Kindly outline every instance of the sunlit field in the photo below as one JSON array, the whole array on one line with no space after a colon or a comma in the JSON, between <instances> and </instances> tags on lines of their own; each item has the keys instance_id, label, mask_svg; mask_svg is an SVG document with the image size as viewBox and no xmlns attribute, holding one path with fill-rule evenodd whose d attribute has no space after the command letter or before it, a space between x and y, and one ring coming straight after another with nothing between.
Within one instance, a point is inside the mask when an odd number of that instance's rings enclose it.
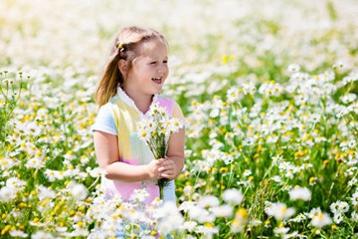
<instances>
[{"instance_id":1,"label":"sunlit field","mask_svg":"<svg viewBox=\"0 0 358 239\"><path fill-rule=\"evenodd\" d=\"M0 238L115 238L117 225L125 222L129 238L154 238L170 232L175 238L358 238L358 67L358 33L357 2L352 0L333 1L325 0L221 1L203 0L199 1L179 0L120 1L110 0L47 1L1 0L0 6ZM138 191L131 202L122 202L120 197L106 198L101 189L101 171L96 161L91 128L98 110L94 100L95 90L115 33L121 28L128 25L149 26L163 33L169 42L169 65L170 73L162 93L175 99L181 107L186 118L185 168L176 181L177 206L157 201L145 209L142 202L147 195L145 191ZM144 232L138 225L144 222L152 226Z\"/></svg>"}]
</instances>

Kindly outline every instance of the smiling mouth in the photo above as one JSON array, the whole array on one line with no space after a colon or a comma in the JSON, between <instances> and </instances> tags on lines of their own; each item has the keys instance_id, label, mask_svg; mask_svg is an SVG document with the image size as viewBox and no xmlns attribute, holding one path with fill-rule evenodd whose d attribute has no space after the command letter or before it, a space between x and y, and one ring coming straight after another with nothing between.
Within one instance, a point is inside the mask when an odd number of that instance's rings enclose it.
<instances>
[{"instance_id":1,"label":"smiling mouth","mask_svg":"<svg viewBox=\"0 0 358 239\"><path fill-rule=\"evenodd\" d=\"M161 79L163 78L152 78L152 82L153 81L158 84L161 84L163 80Z\"/></svg>"}]
</instances>

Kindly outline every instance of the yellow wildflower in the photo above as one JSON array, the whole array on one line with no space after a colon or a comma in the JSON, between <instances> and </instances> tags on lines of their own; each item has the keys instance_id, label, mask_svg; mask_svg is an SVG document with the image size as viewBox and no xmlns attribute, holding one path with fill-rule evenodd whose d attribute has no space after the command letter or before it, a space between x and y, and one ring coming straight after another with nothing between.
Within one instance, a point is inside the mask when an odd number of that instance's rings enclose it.
<instances>
[{"instance_id":1,"label":"yellow wildflower","mask_svg":"<svg viewBox=\"0 0 358 239\"><path fill-rule=\"evenodd\" d=\"M2 235L3 235L10 231L11 229L11 225L7 225L2 229L1 234Z\"/></svg>"}]
</instances>

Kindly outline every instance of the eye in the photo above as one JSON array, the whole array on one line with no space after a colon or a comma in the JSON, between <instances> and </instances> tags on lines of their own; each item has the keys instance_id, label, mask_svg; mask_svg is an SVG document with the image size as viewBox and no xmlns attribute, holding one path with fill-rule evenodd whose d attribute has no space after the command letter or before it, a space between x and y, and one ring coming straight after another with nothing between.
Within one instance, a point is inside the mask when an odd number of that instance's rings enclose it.
<instances>
[{"instance_id":1,"label":"eye","mask_svg":"<svg viewBox=\"0 0 358 239\"><path fill-rule=\"evenodd\" d=\"M154 61L149 64L153 64L151 65L158 63L155 61Z\"/></svg>"},{"instance_id":2,"label":"eye","mask_svg":"<svg viewBox=\"0 0 358 239\"><path fill-rule=\"evenodd\" d=\"M163 63L167 64L168 62L168 60L164 60Z\"/></svg>"}]
</instances>

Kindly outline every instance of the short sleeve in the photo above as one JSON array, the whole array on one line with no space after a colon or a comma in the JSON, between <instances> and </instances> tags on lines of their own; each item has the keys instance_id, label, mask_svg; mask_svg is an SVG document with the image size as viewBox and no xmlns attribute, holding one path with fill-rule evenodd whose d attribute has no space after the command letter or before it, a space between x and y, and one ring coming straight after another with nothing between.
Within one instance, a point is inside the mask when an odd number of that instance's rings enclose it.
<instances>
[{"instance_id":1,"label":"short sleeve","mask_svg":"<svg viewBox=\"0 0 358 239\"><path fill-rule=\"evenodd\" d=\"M93 134L95 130L100 131L111 134L116 135L118 134L114 119L113 112L112 112L110 103L106 103L108 104L103 105L100 107L96 117L95 122L91 127L91 131Z\"/></svg>"},{"instance_id":2,"label":"short sleeve","mask_svg":"<svg viewBox=\"0 0 358 239\"><path fill-rule=\"evenodd\" d=\"M172 115L174 118L178 118L183 124L185 129L186 127L185 128L186 124L186 121L183 113L179 105L174 101L173 106Z\"/></svg>"}]
</instances>

